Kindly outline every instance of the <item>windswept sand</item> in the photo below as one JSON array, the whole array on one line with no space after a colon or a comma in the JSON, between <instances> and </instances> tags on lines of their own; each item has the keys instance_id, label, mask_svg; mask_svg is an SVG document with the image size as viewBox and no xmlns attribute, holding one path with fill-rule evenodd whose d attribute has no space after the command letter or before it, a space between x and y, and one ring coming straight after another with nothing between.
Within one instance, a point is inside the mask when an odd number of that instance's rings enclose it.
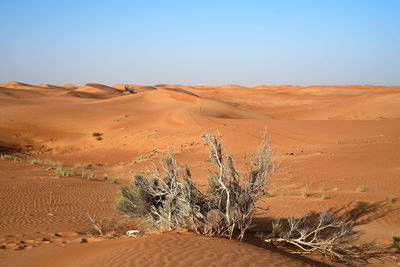
<instances>
[{"instance_id":1,"label":"windswept sand","mask_svg":"<svg viewBox=\"0 0 400 267\"><path fill-rule=\"evenodd\" d=\"M4 249L0 251L0 266L162 266L214 265L253 266L293 266L316 265L312 260L290 255L250 241L242 242L200 237L189 233L164 233L128 239L104 240L100 242L79 243L91 229L87 217L88 213L108 227L118 225L122 218L113 210L118 184L128 182L132 172L144 171L151 162L156 162L171 147L179 160L190 167L195 180L205 189L208 168L207 151L199 136L204 131L220 131L226 150L234 156L239 166L243 166L245 156L250 154L258 146L262 132L267 126L272 145L282 165L273 178L270 190L272 197L262 199L258 206L269 209L258 211L255 221L257 225L251 234L269 229L271 218L281 218L326 210L354 220L362 241L375 241L380 247L389 247L392 236L400 233L400 87L364 86L316 86L262 85L247 87L237 85L211 86L157 85L152 86L128 85L138 93L128 94L124 92L124 84L109 86L92 83L81 86L71 84L59 85L32 85L16 82L0 83L0 148L5 153L15 153L22 161L0 160L0 240ZM84 172L97 175L89 179L74 177L57 178L52 170L45 164L30 165L29 159L49 159L62 162L67 169L76 170L75 163L91 164ZM394 266L400 257L392 256L373 263L377 266ZM317 255L312 255L313 260L329 262ZM102 133L100 141L91 135L95 132ZM307 190L311 197L301 197L302 190ZM366 192L357 192L357 187L364 187Z\"/></svg>"}]
</instances>

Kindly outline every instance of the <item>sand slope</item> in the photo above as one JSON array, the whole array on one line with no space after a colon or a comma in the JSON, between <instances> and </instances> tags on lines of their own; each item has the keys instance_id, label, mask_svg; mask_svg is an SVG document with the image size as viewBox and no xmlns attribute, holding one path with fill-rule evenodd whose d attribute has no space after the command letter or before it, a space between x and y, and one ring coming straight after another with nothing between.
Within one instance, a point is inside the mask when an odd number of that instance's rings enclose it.
<instances>
[{"instance_id":1,"label":"sand slope","mask_svg":"<svg viewBox=\"0 0 400 267\"><path fill-rule=\"evenodd\" d=\"M123 239L84 244L72 244L61 246L50 245L45 249L37 249L29 251L8 252L8 258L0 262L4 266L10 265L17 266L55 266L126 266L324 266L308 260L296 258L290 255L283 255L244 243L219 239L213 239L187 234L172 234L168 234L147 236L136 239ZM78 257L71 257L71 255L82 255ZM18 252L19 259L14 258Z\"/></svg>"}]
</instances>

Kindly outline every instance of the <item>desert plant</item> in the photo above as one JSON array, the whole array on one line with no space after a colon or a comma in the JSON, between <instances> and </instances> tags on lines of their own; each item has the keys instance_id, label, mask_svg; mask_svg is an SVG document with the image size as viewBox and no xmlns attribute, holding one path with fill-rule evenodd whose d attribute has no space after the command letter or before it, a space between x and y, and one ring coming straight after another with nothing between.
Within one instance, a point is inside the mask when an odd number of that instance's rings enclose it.
<instances>
[{"instance_id":1,"label":"desert plant","mask_svg":"<svg viewBox=\"0 0 400 267\"><path fill-rule=\"evenodd\" d=\"M393 236L392 239L393 241L392 246L397 249L400 250L400 235L396 236Z\"/></svg>"},{"instance_id":2,"label":"desert plant","mask_svg":"<svg viewBox=\"0 0 400 267\"><path fill-rule=\"evenodd\" d=\"M96 177L96 173L92 172L86 172L83 170L80 175L81 177L81 178L89 180L94 180Z\"/></svg>"},{"instance_id":3,"label":"desert plant","mask_svg":"<svg viewBox=\"0 0 400 267\"><path fill-rule=\"evenodd\" d=\"M352 233L352 229L353 225L342 220L336 220L332 218L325 212L321 212L317 218L313 218L309 215L306 215L298 219L291 217L287 219L286 227L281 227L281 231L278 234L279 237L273 236L264 241L268 243L284 243L293 245L301 249L301 251L309 253L309 252L318 251L325 255L329 255L335 259L345 262L349 262L350 260L354 260L357 255L348 248L348 241Z\"/></svg>"},{"instance_id":4,"label":"desert plant","mask_svg":"<svg viewBox=\"0 0 400 267\"><path fill-rule=\"evenodd\" d=\"M308 189L304 189L301 191L301 195L304 197L309 197L310 195L307 190Z\"/></svg>"},{"instance_id":5,"label":"desert plant","mask_svg":"<svg viewBox=\"0 0 400 267\"><path fill-rule=\"evenodd\" d=\"M104 237L104 234L103 233L101 224L94 218L92 217L88 214L88 217L91 224L96 231L103 237Z\"/></svg>"},{"instance_id":6,"label":"desert plant","mask_svg":"<svg viewBox=\"0 0 400 267\"><path fill-rule=\"evenodd\" d=\"M131 94L135 94L136 93L134 89L135 88L133 88L128 85L124 85L124 91Z\"/></svg>"},{"instance_id":7,"label":"desert plant","mask_svg":"<svg viewBox=\"0 0 400 267\"><path fill-rule=\"evenodd\" d=\"M268 198L273 197L273 194L267 191L265 191L264 196Z\"/></svg>"},{"instance_id":8,"label":"desert plant","mask_svg":"<svg viewBox=\"0 0 400 267\"><path fill-rule=\"evenodd\" d=\"M49 159L45 159L41 161L43 162L42 163L53 168L56 168L61 166L61 162L55 161Z\"/></svg>"},{"instance_id":9,"label":"desert plant","mask_svg":"<svg viewBox=\"0 0 400 267\"><path fill-rule=\"evenodd\" d=\"M84 163L75 163L74 166L75 168L88 169L90 166L90 164Z\"/></svg>"},{"instance_id":10,"label":"desert plant","mask_svg":"<svg viewBox=\"0 0 400 267\"><path fill-rule=\"evenodd\" d=\"M5 160L11 160L15 162L20 162L21 160L22 159L14 155L8 154L2 154L4 153L0 154L0 159Z\"/></svg>"},{"instance_id":11,"label":"desert plant","mask_svg":"<svg viewBox=\"0 0 400 267\"><path fill-rule=\"evenodd\" d=\"M365 186L361 185L359 187L358 185L357 192L365 192Z\"/></svg>"},{"instance_id":12,"label":"desert plant","mask_svg":"<svg viewBox=\"0 0 400 267\"><path fill-rule=\"evenodd\" d=\"M386 196L386 201L389 203L394 203L395 202L395 198L391 197L393 196L388 196L387 198Z\"/></svg>"},{"instance_id":13,"label":"desert plant","mask_svg":"<svg viewBox=\"0 0 400 267\"><path fill-rule=\"evenodd\" d=\"M1 153L0 155L0 159L5 160L11 160L12 158L12 156L8 154L5 154Z\"/></svg>"},{"instance_id":14,"label":"desert plant","mask_svg":"<svg viewBox=\"0 0 400 267\"><path fill-rule=\"evenodd\" d=\"M93 134L92 132L92 136L96 138L96 140L100 141L100 140L104 139L102 137L103 134L98 132L94 132Z\"/></svg>"},{"instance_id":15,"label":"desert plant","mask_svg":"<svg viewBox=\"0 0 400 267\"><path fill-rule=\"evenodd\" d=\"M328 199L328 196L326 194L322 194L320 198L323 200L324 200Z\"/></svg>"},{"instance_id":16,"label":"desert plant","mask_svg":"<svg viewBox=\"0 0 400 267\"><path fill-rule=\"evenodd\" d=\"M263 137L261 146L258 152L254 155L252 163L249 170L241 174L236 171L235 163L231 155L226 154L224 159L219 136L214 137L205 132L202 136L206 143L211 147L210 152L210 156L215 168L210 174L208 181L209 187L208 196L216 207L218 211L225 215L219 220L223 219L223 226L225 223L225 229L220 227L221 222L216 224L217 228L213 230L219 235L233 237L231 236L236 227L240 232L239 238L243 238L244 233L250 226L254 214L256 201L262 197L269 182L270 175L274 172L275 168L272 151L270 148L266 133ZM241 179L244 183L240 184Z\"/></svg>"},{"instance_id":17,"label":"desert plant","mask_svg":"<svg viewBox=\"0 0 400 267\"><path fill-rule=\"evenodd\" d=\"M161 153L160 152L156 150L152 150L152 151L146 154L141 154L134 159L133 158L132 163L137 163L142 162L146 160L150 159L156 155L157 153Z\"/></svg>"},{"instance_id":18,"label":"desert plant","mask_svg":"<svg viewBox=\"0 0 400 267\"><path fill-rule=\"evenodd\" d=\"M166 157L161 159L162 172L153 164L149 175L135 174L129 186L121 186L119 199L116 208L121 213L144 219L150 227L173 229L177 227L190 229L200 234L220 236L231 238L235 230L239 231L238 239L242 239L246 230L250 227L254 213L256 201L263 196L270 177L275 168L272 152L266 134L259 151L255 154L249 171L241 173L237 172L232 156L223 153L220 137L215 137L205 132L202 137L210 149L210 157L214 165L214 169L210 171L208 182L208 194L201 192L192 181L190 170L185 166L179 165L170 151Z\"/></svg>"},{"instance_id":19,"label":"desert plant","mask_svg":"<svg viewBox=\"0 0 400 267\"><path fill-rule=\"evenodd\" d=\"M272 222L272 229L271 236L273 237L277 237L281 233L283 229L283 225L281 219L274 219Z\"/></svg>"},{"instance_id":20,"label":"desert plant","mask_svg":"<svg viewBox=\"0 0 400 267\"><path fill-rule=\"evenodd\" d=\"M30 164L35 165L43 163L43 161L39 159L30 159L29 162Z\"/></svg>"},{"instance_id":21,"label":"desert plant","mask_svg":"<svg viewBox=\"0 0 400 267\"><path fill-rule=\"evenodd\" d=\"M72 173L69 171L65 169L61 166L57 166L59 167L56 167L55 172L57 176L61 178L62 177L67 177L72 176Z\"/></svg>"}]
</instances>

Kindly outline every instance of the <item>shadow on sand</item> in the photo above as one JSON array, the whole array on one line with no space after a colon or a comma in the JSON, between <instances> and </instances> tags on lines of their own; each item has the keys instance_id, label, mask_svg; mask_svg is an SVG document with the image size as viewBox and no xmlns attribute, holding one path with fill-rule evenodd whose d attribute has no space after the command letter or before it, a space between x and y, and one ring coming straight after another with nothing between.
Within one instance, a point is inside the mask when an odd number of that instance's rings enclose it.
<instances>
[{"instance_id":1,"label":"shadow on sand","mask_svg":"<svg viewBox=\"0 0 400 267\"><path fill-rule=\"evenodd\" d=\"M374 203L360 202L355 203L351 202L339 208L330 208L327 212L332 218L344 220L346 222L353 223L353 226L357 226L367 224L391 213L397 210L397 208L392 207L382 200ZM323 258L318 253L310 254L316 256L312 258L320 259L327 263L320 262L309 259L299 255L290 253L291 250L297 252L296 248L283 246L279 248L271 244L267 244L262 240L272 232L272 222L279 218L282 222L286 222L286 218L255 217L253 220L254 227L247 231L248 235L246 235L243 241L258 247L278 252L294 259L303 261L315 266L329 266L328 261L330 260ZM362 248L371 251L363 251L363 258L359 259L362 261L366 261L371 258L376 258L380 255L385 254L382 250L377 250L374 240L362 246ZM311 212L307 215L307 219L310 223L312 225L319 220L320 212ZM350 237L353 242L357 242L360 235L359 231L354 231Z\"/></svg>"}]
</instances>

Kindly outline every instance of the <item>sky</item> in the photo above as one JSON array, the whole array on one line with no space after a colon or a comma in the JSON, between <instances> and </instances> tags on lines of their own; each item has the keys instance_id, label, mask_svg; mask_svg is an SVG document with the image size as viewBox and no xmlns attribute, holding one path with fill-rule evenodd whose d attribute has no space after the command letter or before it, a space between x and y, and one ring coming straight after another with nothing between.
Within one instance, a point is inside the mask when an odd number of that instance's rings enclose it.
<instances>
[{"instance_id":1,"label":"sky","mask_svg":"<svg viewBox=\"0 0 400 267\"><path fill-rule=\"evenodd\" d=\"M324 85L347 84L400 85L400 1L394 0L244 0L240 1L206 0L159 1L155 0L129 1L116 0L104 1L100 0L40 1L0 0L0 82L17 81L35 84L56 84L73 83L78 85L93 82L106 84L131 83L150 85L162 83L183 84L234 84L249 85L263 84Z\"/></svg>"}]
</instances>

